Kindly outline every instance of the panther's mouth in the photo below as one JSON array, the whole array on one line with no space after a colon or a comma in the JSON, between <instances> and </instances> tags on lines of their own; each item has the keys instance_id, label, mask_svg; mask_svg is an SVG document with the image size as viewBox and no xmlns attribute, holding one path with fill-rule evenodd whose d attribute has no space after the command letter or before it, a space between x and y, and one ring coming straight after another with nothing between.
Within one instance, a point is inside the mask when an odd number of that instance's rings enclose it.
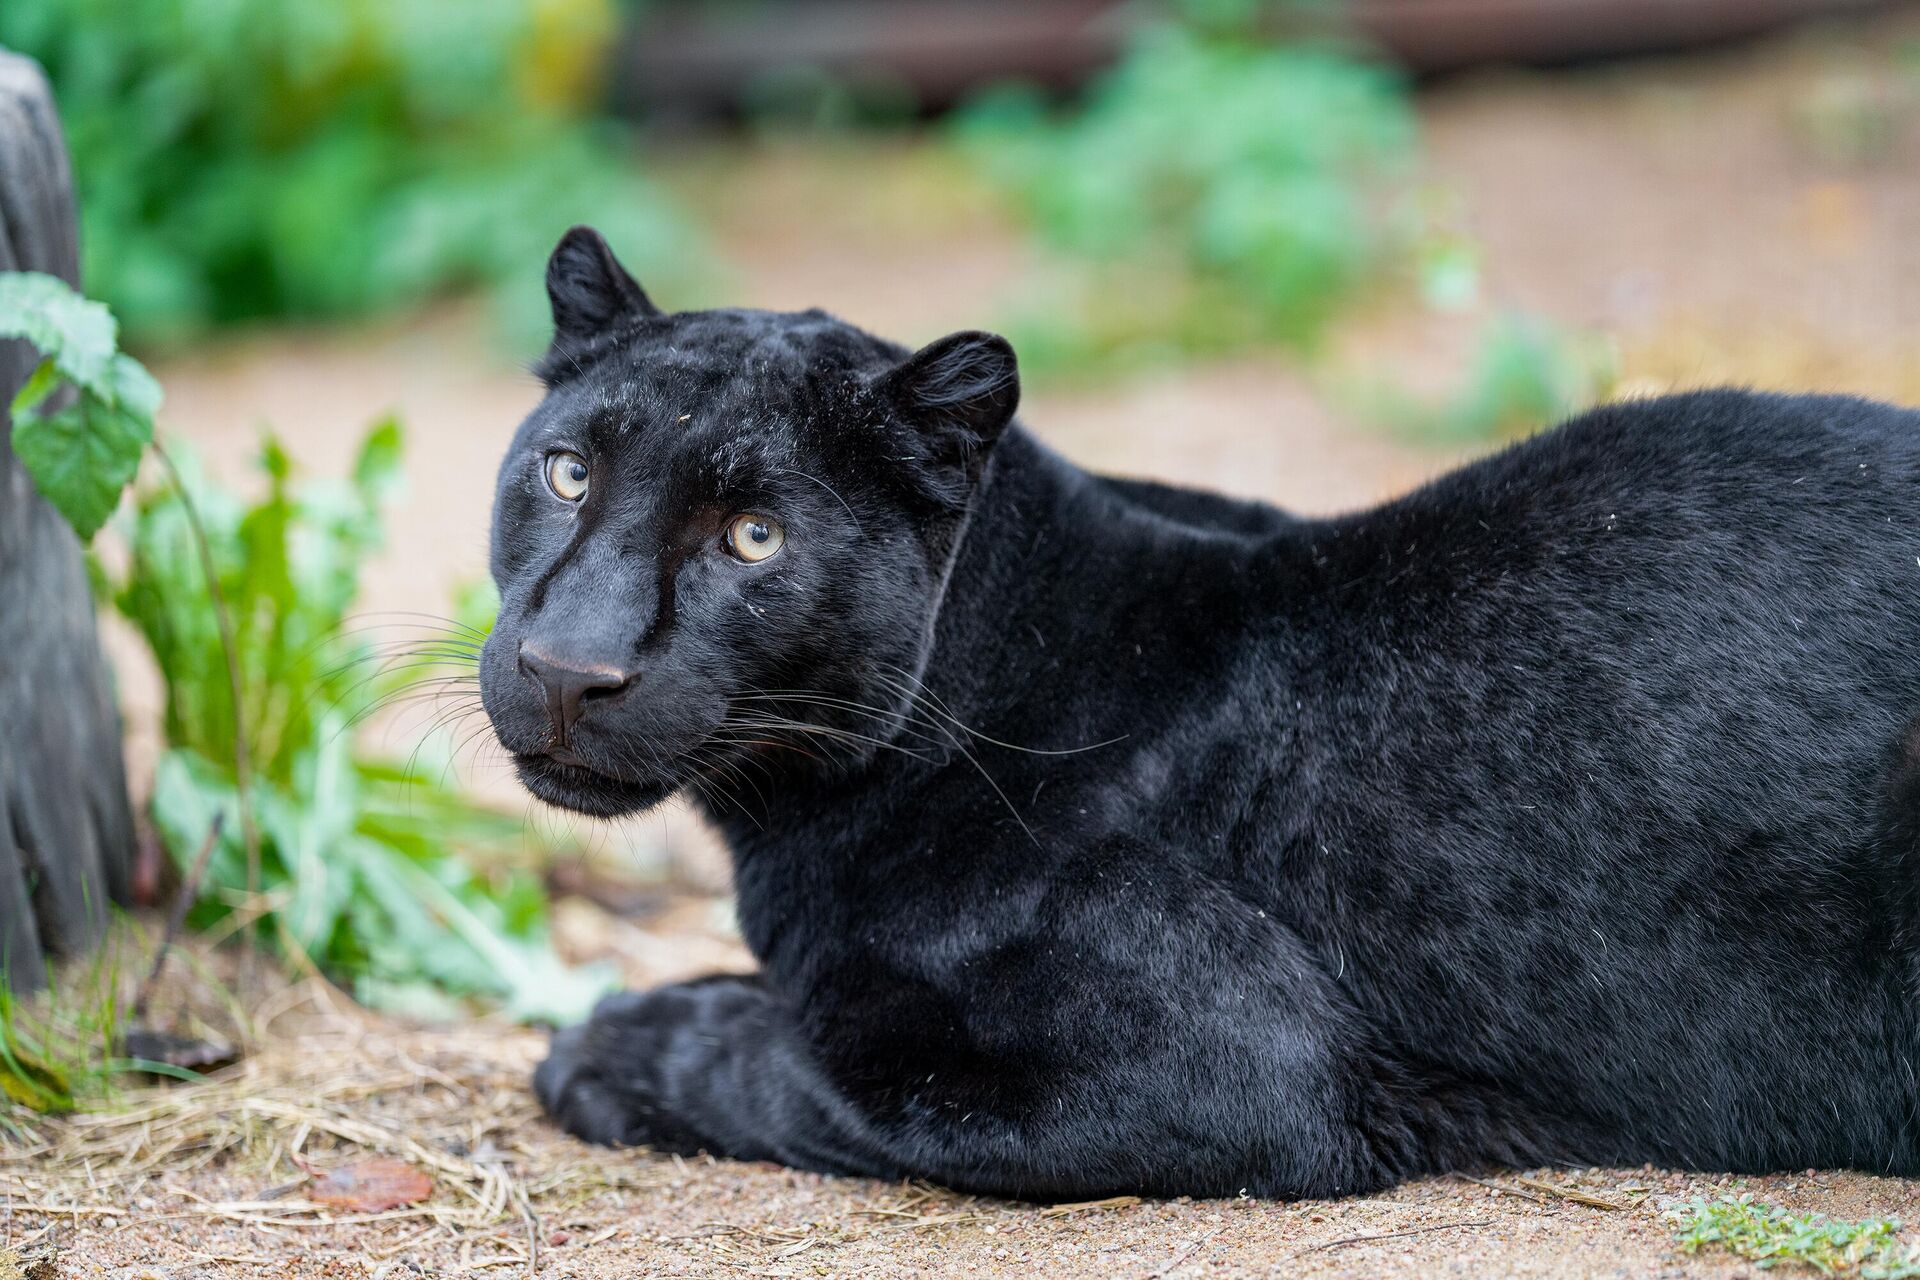
<instances>
[{"instance_id":1,"label":"panther's mouth","mask_svg":"<svg viewBox=\"0 0 1920 1280\"><path fill-rule=\"evenodd\" d=\"M553 755L515 753L513 759L521 781L535 796L548 803L594 817L615 818L645 810L665 799L676 788L666 780L644 782L615 777L591 768L570 751Z\"/></svg>"}]
</instances>

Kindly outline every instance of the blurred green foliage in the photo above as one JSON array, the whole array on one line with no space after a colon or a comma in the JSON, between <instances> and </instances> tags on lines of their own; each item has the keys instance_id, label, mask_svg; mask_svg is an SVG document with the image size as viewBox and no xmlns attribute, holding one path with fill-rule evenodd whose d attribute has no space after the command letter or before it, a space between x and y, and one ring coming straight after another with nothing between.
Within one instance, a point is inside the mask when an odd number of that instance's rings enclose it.
<instances>
[{"instance_id":1,"label":"blurred green foliage","mask_svg":"<svg viewBox=\"0 0 1920 1280\"><path fill-rule=\"evenodd\" d=\"M1469 313L1480 305L1479 247L1460 232L1457 199L1414 180L1419 139L1409 88L1395 73L1325 34L1340 30L1340 0L1171 0L1166 21L1143 30L1116 66L1095 80L1076 105L1060 113L1039 93L1016 85L983 95L957 118L960 145L1013 202L1041 239L1087 269L1063 274L1049 266L1037 298L1005 321L1030 374L1082 377L1277 343L1319 357L1334 323L1373 296L1414 297L1436 313ZM1432 443L1457 444L1527 432L1596 400L1612 382L1611 355L1595 342L1533 317L1497 314L1481 328L1471 368L1460 388L1438 398L1414 393L1383 376L1332 380L1331 391L1355 416Z\"/></svg>"},{"instance_id":2,"label":"blurred green foliage","mask_svg":"<svg viewBox=\"0 0 1920 1280\"><path fill-rule=\"evenodd\" d=\"M1375 373L1335 393L1356 416L1427 444L1461 445L1528 434L1604 399L1615 383L1615 361L1608 345L1590 336L1570 333L1537 317L1512 312L1494 317L1482 330L1464 382L1448 395L1424 398Z\"/></svg>"},{"instance_id":3,"label":"blurred green foliage","mask_svg":"<svg viewBox=\"0 0 1920 1280\"><path fill-rule=\"evenodd\" d=\"M458 287L515 280L511 314L521 326L539 314L540 265L570 223L595 222L635 261L672 272L689 261L691 238L663 196L638 173L626 135L587 116L616 18L608 0L8 0L0 6L0 43L41 60L55 88L80 188L87 290L112 305L136 341L186 336L212 325L263 318L353 316Z\"/></svg>"},{"instance_id":4,"label":"blurred green foliage","mask_svg":"<svg viewBox=\"0 0 1920 1280\"><path fill-rule=\"evenodd\" d=\"M1820 162L1838 168L1865 168L1898 157L1902 140L1909 134L1920 94L1920 76L1883 74L1868 66L1844 65L1827 69L1797 93L1790 107L1789 120L1795 140Z\"/></svg>"},{"instance_id":5,"label":"blurred green foliage","mask_svg":"<svg viewBox=\"0 0 1920 1280\"><path fill-rule=\"evenodd\" d=\"M202 576L192 522L197 512L233 627L260 839L267 936L290 954L351 982L366 1003L428 1013L452 1011L447 996L482 996L522 1018L559 1022L579 1017L606 985L605 974L564 969L546 942L544 890L536 877L520 869L530 837L520 821L476 806L447 782L448 752L419 750L403 764L371 758L355 748L353 729L375 710L405 698L429 697L440 710L477 709L476 659L490 617L442 622L406 619L395 627L349 628L361 564L381 543L381 507L398 481L401 436L390 421L368 433L349 480L294 486L289 457L269 438L260 457L268 492L250 505L211 483L188 461L179 468L192 511L173 484L141 492L127 524L128 565L107 583L111 598L150 646L164 682L166 753L158 766L151 812L175 861L190 866L218 811L228 813L191 922L209 928L246 906L247 873L235 778L232 687L214 609Z\"/></svg>"},{"instance_id":6,"label":"blurred green foliage","mask_svg":"<svg viewBox=\"0 0 1920 1280\"><path fill-rule=\"evenodd\" d=\"M400 482L401 429L389 420L367 433L348 479L295 486L289 455L269 436L259 457L267 494L251 505L210 481L190 460L162 453L170 483L137 490L123 527L126 554L115 569L93 561L96 585L147 641L163 684L165 749L152 792L153 823L178 864L191 868L219 813L224 816L193 920L209 928L240 912L235 928L258 919L289 955L352 982L364 1002L450 1013L452 996L484 996L517 1017L557 1022L578 1019L608 983L602 972L566 970L546 942L546 896L537 878L516 868L530 840L520 821L476 806L446 781L451 761L444 737L429 734L404 765L372 758L355 748L354 727L385 706L422 697L445 718L479 713L476 664L496 603L475 595L459 620L410 615L391 625L349 625L363 562L382 546L384 506ZM13 440L43 493L89 537L114 510L150 442L161 390L144 368L118 349L114 315L46 274L0 272L0 335L25 337L43 358L16 401ZM71 1105L59 1072L15 1035L9 1006L0 1002L0 1095L31 1106ZM259 830L259 900L249 898L248 826ZM241 820L241 733L251 772L246 820ZM40 409L68 386L74 393L50 414Z\"/></svg>"},{"instance_id":7,"label":"blurred green foliage","mask_svg":"<svg viewBox=\"0 0 1920 1280\"><path fill-rule=\"evenodd\" d=\"M1208 350L1264 338L1310 347L1371 279L1404 261L1412 241L1396 202L1415 151L1414 121L1404 88L1393 73L1330 45L1265 43L1246 26L1260 5L1212 3L1204 20L1150 27L1068 116L1055 118L1039 94L1016 88L992 92L961 115L959 136L982 166L1007 189L1047 243L1098 265L1097 283L1072 310L1052 309L1060 357L1159 343L1181 351Z\"/></svg>"},{"instance_id":8,"label":"blurred green foliage","mask_svg":"<svg viewBox=\"0 0 1920 1280\"><path fill-rule=\"evenodd\" d=\"M58 986L49 968L49 991L28 998L0 985L0 1134L17 1135L21 1111L61 1115L102 1099L116 1073L137 1065L117 1057L125 1011L119 996L122 936L115 934L106 939L83 966L71 965Z\"/></svg>"}]
</instances>

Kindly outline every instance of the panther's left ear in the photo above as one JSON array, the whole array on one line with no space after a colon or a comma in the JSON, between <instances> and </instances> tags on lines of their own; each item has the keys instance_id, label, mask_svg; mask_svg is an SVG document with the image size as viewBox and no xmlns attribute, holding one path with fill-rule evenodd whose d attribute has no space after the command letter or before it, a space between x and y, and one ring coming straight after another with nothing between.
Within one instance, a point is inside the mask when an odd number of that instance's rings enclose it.
<instances>
[{"instance_id":1,"label":"panther's left ear","mask_svg":"<svg viewBox=\"0 0 1920 1280\"><path fill-rule=\"evenodd\" d=\"M923 463L971 481L1014 415L1021 395L1017 362L1012 346L1001 336L979 331L962 331L934 341L879 377L876 387L896 416L918 431Z\"/></svg>"},{"instance_id":2,"label":"panther's left ear","mask_svg":"<svg viewBox=\"0 0 1920 1280\"><path fill-rule=\"evenodd\" d=\"M627 317L660 315L637 281L621 265L603 237L591 227L575 226L564 235L549 258L545 279L555 327L554 344L576 344L590 339Z\"/></svg>"}]
</instances>

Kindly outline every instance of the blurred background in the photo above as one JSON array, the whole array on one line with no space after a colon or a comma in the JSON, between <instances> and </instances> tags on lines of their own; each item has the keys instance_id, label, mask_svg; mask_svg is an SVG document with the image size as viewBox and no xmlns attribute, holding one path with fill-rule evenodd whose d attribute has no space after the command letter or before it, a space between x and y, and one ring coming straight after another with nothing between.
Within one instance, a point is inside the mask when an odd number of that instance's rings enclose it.
<instances>
[{"instance_id":1,"label":"blurred background","mask_svg":"<svg viewBox=\"0 0 1920 1280\"><path fill-rule=\"evenodd\" d=\"M545 344L544 256L568 224L595 223L662 306L820 307L912 346L965 326L1005 331L1022 354L1027 425L1084 465L1205 485L1322 513L1374 502L1590 402L1709 383L1849 391L1920 403L1920 8L1870 0L646 0L5 0L0 42L42 62L58 96L81 202L84 280L167 390L161 425L220 483L251 493L267 428L306 475L346 473L370 424L391 414L405 431L399 485L360 583L364 615L455 614L483 580L493 468L539 390L524 368ZM455 775L521 825L569 959L610 959L628 981L659 981L738 960L724 903L725 865L698 822L679 810L607 829L532 808L470 715L447 749ZM129 717L135 799L147 794L163 742L162 681L129 627L117 623L109 639ZM370 717L368 748L406 756L437 723L432 700Z\"/></svg>"}]
</instances>

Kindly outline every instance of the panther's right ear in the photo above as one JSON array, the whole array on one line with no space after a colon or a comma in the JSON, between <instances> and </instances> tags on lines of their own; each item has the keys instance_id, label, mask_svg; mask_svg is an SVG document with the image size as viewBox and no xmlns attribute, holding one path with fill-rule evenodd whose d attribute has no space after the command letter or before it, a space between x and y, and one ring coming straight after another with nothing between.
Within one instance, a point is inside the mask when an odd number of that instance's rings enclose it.
<instances>
[{"instance_id":1,"label":"panther's right ear","mask_svg":"<svg viewBox=\"0 0 1920 1280\"><path fill-rule=\"evenodd\" d=\"M574 226L562 237L549 259L545 280L554 319L556 346L577 344L591 339L623 319L661 314L641 287L621 265L602 236L590 226Z\"/></svg>"}]
</instances>

